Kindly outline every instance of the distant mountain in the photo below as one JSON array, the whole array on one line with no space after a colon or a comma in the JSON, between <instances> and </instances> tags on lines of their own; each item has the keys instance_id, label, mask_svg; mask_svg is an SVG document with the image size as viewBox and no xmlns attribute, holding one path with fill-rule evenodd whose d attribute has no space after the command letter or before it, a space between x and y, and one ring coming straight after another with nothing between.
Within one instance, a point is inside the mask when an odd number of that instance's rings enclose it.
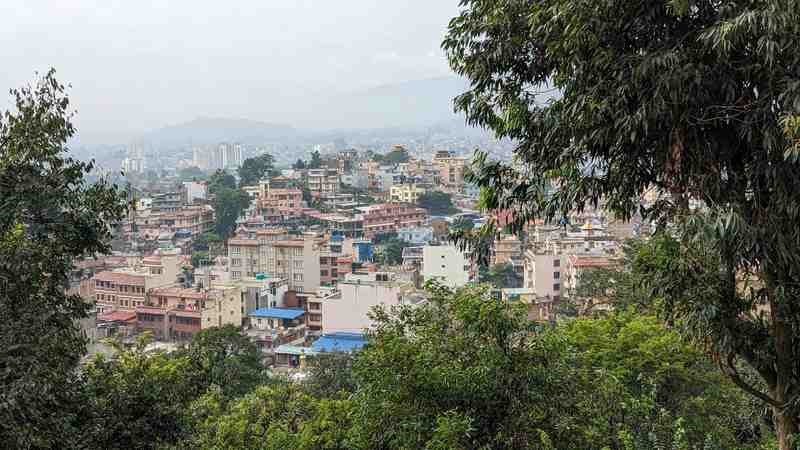
<instances>
[{"instance_id":1,"label":"distant mountain","mask_svg":"<svg viewBox=\"0 0 800 450\"><path fill-rule=\"evenodd\" d=\"M162 147L174 147L192 145L211 145L226 141L257 145L263 144L267 142L280 142L295 137L297 132L292 126L268 123L245 119L215 118L199 118L189 122L165 127L142 135L138 140L150 144Z\"/></svg>"}]
</instances>

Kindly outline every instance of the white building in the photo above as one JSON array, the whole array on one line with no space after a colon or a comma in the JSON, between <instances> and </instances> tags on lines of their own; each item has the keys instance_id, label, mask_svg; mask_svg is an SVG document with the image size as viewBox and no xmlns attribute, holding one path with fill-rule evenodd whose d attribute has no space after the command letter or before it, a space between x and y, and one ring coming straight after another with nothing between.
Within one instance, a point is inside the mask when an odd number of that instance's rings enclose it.
<instances>
[{"instance_id":1,"label":"white building","mask_svg":"<svg viewBox=\"0 0 800 450\"><path fill-rule=\"evenodd\" d=\"M471 272L472 266L467 254L461 251L454 245L442 245L436 246L428 245L423 248L423 254L421 274L425 281L436 279L448 287L458 287L466 285L472 278Z\"/></svg>"},{"instance_id":2,"label":"white building","mask_svg":"<svg viewBox=\"0 0 800 450\"><path fill-rule=\"evenodd\" d=\"M414 245L424 245L433 240L433 229L430 227L405 227L397 230L398 236L399 239Z\"/></svg>"},{"instance_id":3,"label":"white building","mask_svg":"<svg viewBox=\"0 0 800 450\"><path fill-rule=\"evenodd\" d=\"M186 195L186 204L193 204L197 200L205 200L207 197L207 182L193 182L184 182L183 184Z\"/></svg>"},{"instance_id":4,"label":"white building","mask_svg":"<svg viewBox=\"0 0 800 450\"><path fill-rule=\"evenodd\" d=\"M546 297L550 298L554 301L559 301L565 290L563 283L565 279L562 271L567 258L563 255L550 252L544 252L538 253L534 251L528 251L525 255L524 265L523 286L534 291L536 297L542 298Z\"/></svg>"},{"instance_id":5,"label":"white building","mask_svg":"<svg viewBox=\"0 0 800 450\"><path fill-rule=\"evenodd\" d=\"M321 312L322 331L326 333L333 332L360 332L374 325L368 314L372 308L378 305L394 306L401 304L401 288L394 278L394 274L382 272L372 272L364 274L347 274L344 281L340 281L337 287L339 292L321 299L322 314Z\"/></svg>"}]
</instances>

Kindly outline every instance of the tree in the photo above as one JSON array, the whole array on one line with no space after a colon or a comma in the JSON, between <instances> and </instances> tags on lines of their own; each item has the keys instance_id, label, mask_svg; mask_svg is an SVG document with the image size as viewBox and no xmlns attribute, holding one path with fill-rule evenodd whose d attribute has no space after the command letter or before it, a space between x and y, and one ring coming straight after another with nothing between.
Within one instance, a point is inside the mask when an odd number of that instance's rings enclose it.
<instances>
[{"instance_id":1,"label":"tree","mask_svg":"<svg viewBox=\"0 0 800 450\"><path fill-rule=\"evenodd\" d=\"M417 205L428 210L428 213L432 215L450 215L458 212L458 209L454 207L451 195L440 191L431 191L423 194L418 197Z\"/></svg>"},{"instance_id":2,"label":"tree","mask_svg":"<svg viewBox=\"0 0 800 450\"><path fill-rule=\"evenodd\" d=\"M246 159L238 170L238 172L240 179L239 186L248 186L257 185L261 179L272 174L273 170L274 158L269 154L266 153L256 157Z\"/></svg>"},{"instance_id":3,"label":"tree","mask_svg":"<svg viewBox=\"0 0 800 450\"><path fill-rule=\"evenodd\" d=\"M407 242L398 238L390 238L380 246L377 256L377 260L380 264L387 265L398 265L402 263L402 253L404 248L411 245Z\"/></svg>"},{"instance_id":4,"label":"tree","mask_svg":"<svg viewBox=\"0 0 800 450\"><path fill-rule=\"evenodd\" d=\"M543 448L543 436L559 444L559 448L587 448L570 429L571 421L563 412L571 410L567 394L571 391L568 362L564 357L569 355L558 339L531 333L523 305L496 301L483 289L464 289L455 291L432 286L428 303L416 306L402 306L391 311L380 307L373 313L376 324L369 336L369 344L359 353L354 366L357 386L353 439L358 448L381 448L388 449L441 447L441 442L467 442L466 448L489 448L500 449Z\"/></svg>"},{"instance_id":5,"label":"tree","mask_svg":"<svg viewBox=\"0 0 800 450\"><path fill-rule=\"evenodd\" d=\"M472 230L475 226L475 223L471 220L465 217L457 217L450 225L451 230L455 231L459 231L463 232Z\"/></svg>"},{"instance_id":6,"label":"tree","mask_svg":"<svg viewBox=\"0 0 800 450\"><path fill-rule=\"evenodd\" d=\"M224 187L216 189L212 204L215 212L216 226L216 233L220 236L227 237L233 232L236 224L236 220L241 216L243 212L250 204L250 198L248 194L241 190Z\"/></svg>"},{"instance_id":7,"label":"tree","mask_svg":"<svg viewBox=\"0 0 800 450\"><path fill-rule=\"evenodd\" d=\"M211 175L208 185L210 194L215 194L220 191L224 189L237 189L236 180L234 176L221 169L219 169Z\"/></svg>"},{"instance_id":8,"label":"tree","mask_svg":"<svg viewBox=\"0 0 800 450\"><path fill-rule=\"evenodd\" d=\"M85 350L85 338L78 325L78 320L86 317L90 306L80 296L68 294L69 276L77 259L110 252L111 224L124 215L124 194L102 179L88 185L84 179L94 167L93 163L79 162L67 156L66 143L74 134L70 104L63 85L58 82L52 69L33 84L11 92L14 97L14 109L0 115L0 315L3 319L0 323L0 439L7 448L51 448L74 445L75 409L79 387L75 379L75 369Z\"/></svg>"},{"instance_id":9,"label":"tree","mask_svg":"<svg viewBox=\"0 0 800 450\"><path fill-rule=\"evenodd\" d=\"M308 162L307 167L309 169L318 169L322 167L322 159L320 154L319 151L313 151L311 154L311 160Z\"/></svg>"},{"instance_id":10,"label":"tree","mask_svg":"<svg viewBox=\"0 0 800 450\"><path fill-rule=\"evenodd\" d=\"M241 333L239 329L231 324L221 327L214 327L202 330L194 336L187 348L181 352L189 361L189 370L192 374L191 379L202 386L218 385L223 395L227 398L239 397L251 391L258 385L265 380L261 353L252 340Z\"/></svg>"},{"instance_id":11,"label":"tree","mask_svg":"<svg viewBox=\"0 0 800 450\"><path fill-rule=\"evenodd\" d=\"M209 264L209 252L204 250L197 250L192 253L191 258L191 264L195 269L200 267L205 264Z\"/></svg>"},{"instance_id":12,"label":"tree","mask_svg":"<svg viewBox=\"0 0 800 450\"><path fill-rule=\"evenodd\" d=\"M296 170L302 170L306 168L306 162L300 158L298 158L296 162L293 164L292 168Z\"/></svg>"},{"instance_id":13,"label":"tree","mask_svg":"<svg viewBox=\"0 0 800 450\"><path fill-rule=\"evenodd\" d=\"M189 375L189 360L182 357L174 357L159 351L147 351L147 346L151 341L148 334L140 335L132 349L126 349L119 343L113 343L116 353L112 359L97 355L85 368L83 373L86 403L85 415L82 419L82 448L128 448L153 449L176 442L183 437L186 430L182 423L183 411L196 396L203 392L201 387L191 382Z\"/></svg>"},{"instance_id":14,"label":"tree","mask_svg":"<svg viewBox=\"0 0 800 450\"><path fill-rule=\"evenodd\" d=\"M337 397L344 394L352 394L356 389L352 368L354 359L354 355L342 352L336 352L332 353L323 353L312 357L307 360L308 368L308 377L304 384L304 389L316 397L323 397L328 398Z\"/></svg>"},{"instance_id":15,"label":"tree","mask_svg":"<svg viewBox=\"0 0 800 450\"><path fill-rule=\"evenodd\" d=\"M178 177L180 181L187 181L202 180L207 177L207 173L203 170L195 166L185 167L186 168L179 169L178 173Z\"/></svg>"},{"instance_id":16,"label":"tree","mask_svg":"<svg viewBox=\"0 0 800 450\"><path fill-rule=\"evenodd\" d=\"M516 288L522 286L523 280L521 276L516 271L511 263L505 263L490 266L481 276L481 282L492 284L496 288L500 289L505 288Z\"/></svg>"},{"instance_id":17,"label":"tree","mask_svg":"<svg viewBox=\"0 0 800 450\"><path fill-rule=\"evenodd\" d=\"M396 146L382 158L382 162L387 164L394 165L401 163L406 162L411 158L406 148L402 146Z\"/></svg>"},{"instance_id":18,"label":"tree","mask_svg":"<svg viewBox=\"0 0 800 450\"><path fill-rule=\"evenodd\" d=\"M456 108L466 114L469 123L490 128L499 137L516 141L514 166L490 161L481 153L469 178L484 189L483 208L515 210L514 230L535 218L555 219L571 211L600 203L623 219L638 212L660 224L673 223L675 242L664 241L674 259L652 266L654 294L667 298L667 313L682 323L691 336L700 336L725 373L742 388L772 408L780 449L788 449L800 423L800 373L793 368L800 357L800 315L795 314L800 296L800 228L796 227L800 184L797 159L800 154L800 90L797 81L800 10L796 2L780 0L728 3L697 1L612 1L608 2L464 0L462 13L452 21L443 44L453 70L471 81L470 89L456 99ZM746 364L757 373L766 390L739 376L738 364ZM710 285L691 286L676 277L697 270ZM662 194L652 205L639 205L643 192L652 187ZM559 95L545 104L534 95L544 89L556 89ZM688 208L691 200L706 205L699 211ZM770 312L762 317L755 313L758 306ZM741 290L740 280L755 281Z\"/></svg>"},{"instance_id":19,"label":"tree","mask_svg":"<svg viewBox=\"0 0 800 450\"><path fill-rule=\"evenodd\" d=\"M213 232L205 232L197 237L193 243L193 249L198 250L209 250L210 246L220 243L221 239L219 235Z\"/></svg>"}]
</instances>

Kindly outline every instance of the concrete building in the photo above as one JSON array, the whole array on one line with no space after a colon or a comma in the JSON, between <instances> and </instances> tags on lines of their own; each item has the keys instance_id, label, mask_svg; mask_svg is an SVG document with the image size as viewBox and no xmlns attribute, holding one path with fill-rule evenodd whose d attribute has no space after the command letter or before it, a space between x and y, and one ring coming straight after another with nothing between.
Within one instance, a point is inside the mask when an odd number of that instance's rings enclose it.
<instances>
[{"instance_id":1,"label":"concrete building","mask_svg":"<svg viewBox=\"0 0 800 450\"><path fill-rule=\"evenodd\" d=\"M299 345L305 342L306 332L305 317L305 310L298 308L260 308L248 314L248 320L249 326L246 333L256 344L259 349L265 356L268 364L275 364L275 349L284 344Z\"/></svg>"},{"instance_id":2,"label":"concrete building","mask_svg":"<svg viewBox=\"0 0 800 450\"><path fill-rule=\"evenodd\" d=\"M440 281L443 285L454 288L463 286L473 280L473 274L472 265L468 253L466 254L453 245L428 245L423 247L422 254L422 266L420 272L425 281L434 280Z\"/></svg>"},{"instance_id":3,"label":"concrete building","mask_svg":"<svg viewBox=\"0 0 800 450\"><path fill-rule=\"evenodd\" d=\"M413 245L424 245L429 243L434 239L432 227L408 227L397 229L398 239L405 241Z\"/></svg>"},{"instance_id":4,"label":"concrete building","mask_svg":"<svg viewBox=\"0 0 800 450\"><path fill-rule=\"evenodd\" d=\"M416 204L420 196L426 193L426 189L416 184L397 184L390 187L390 198L392 202L399 203L405 203Z\"/></svg>"},{"instance_id":5,"label":"concrete building","mask_svg":"<svg viewBox=\"0 0 800 450\"><path fill-rule=\"evenodd\" d=\"M288 280L290 289L297 292L314 292L320 285L320 257L323 241L313 236L305 236L301 239L285 239L282 231L266 231L262 232L256 232L257 239L245 238L233 238L228 241L228 247L231 275L231 280L240 280L246 278L255 278L257 273L263 273L273 277L284 278Z\"/></svg>"},{"instance_id":6,"label":"concrete building","mask_svg":"<svg viewBox=\"0 0 800 450\"><path fill-rule=\"evenodd\" d=\"M427 214L424 209L409 204L399 203L386 203L382 204L376 204L360 208L361 213L360 217L363 223L364 237L372 237L377 234L391 232L395 232L399 229L414 226L418 227L422 225L426 218Z\"/></svg>"},{"instance_id":7,"label":"concrete building","mask_svg":"<svg viewBox=\"0 0 800 450\"><path fill-rule=\"evenodd\" d=\"M265 222L272 223L280 223L293 217L299 217L302 213L304 206L301 189L294 186L292 180L284 177L277 177L270 180L265 180L260 183L256 209Z\"/></svg>"},{"instance_id":8,"label":"concrete building","mask_svg":"<svg viewBox=\"0 0 800 450\"><path fill-rule=\"evenodd\" d=\"M525 253L523 284L524 288L532 289L537 297L542 298L546 297L551 299L555 302L559 301L566 291L564 284L563 270L566 258L564 255L550 252L538 252L531 250Z\"/></svg>"},{"instance_id":9,"label":"concrete building","mask_svg":"<svg viewBox=\"0 0 800 450\"><path fill-rule=\"evenodd\" d=\"M438 179L440 185L450 192L459 192L463 190L465 185L464 175L467 164L467 159L463 157L456 157L451 153L446 151L442 151L436 153L432 161L438 166L440 174Z\"/></svg>"},{"instance_id":10,"label":"concrete building","mask_svg":"<svg viewBox=\"0 0 800 450\"><path fill-rule=\"evenodd\" d=\"M204 307L201 312L201 325L202 329L232 325L238 327L244 326L245 308L245 298L240 287L236 286L219 286L209 290Z\"/></svg>"},{"instance_id":11,"label":"concrete building","mask_svg":"<svg viewBox=\"0 0 800 450\"><path fill-rule=\"evenodd\" d=\"M335 170L324 168L318 169L309 169L307 172L307 176L308 188L312 195L313 196L325 198L338 193L340 180L338 172Z\"/></svg>"},{"instance_id":12,"label":"concrete building","mask_svg":"<svg viewBox=\"0 0 800 450\"><path fill-rule=\"evenodd\" d=\"M395 306L401 303L401 287L395 280L394 274L383 272L374 272L365 274L349 274L337 286L337 291L323 298L318 302L321 307L321 323L323 332L360 332L371 327L373 323L368 314L373 307L377 305ZM313 308L309 304L309 309Z\"/></svg>"},{"instance_id":13,"label":"concrete building","mask_svg":"<svg viewBox=\"0 0 800 450\"><path fill-rule=\"evenodd\" d=\"M149 256L135 262L134 266L99 272L93 278L95 303L99 314L116 310L124 310L133 311L138 307L147 303L146 298L147 292L151 289L174 284L181 273L183 262L181 257L176 253L167 253Z\"/></svg>"},{"instance_id":14,"label":"concrete building","mask_svg":"<svg viewBox=\"0 0 800 450\"><path fill-rule=\"evenodd\" d=\"M135 307L137 331L151 331L156 340L173 341L186 341L191 339L195 334L201 330L201 312L208 297L208 292L194 289L171 286L150 289L147 294L147 304Z\"/></svg>"},{"instance_id":15,"label":"concrete building","mask_svg":"<svg viewBox=\"0 0 800 450\"><path fill-rule=\"evenodd\" d=\"M208 186L207 182L198 182L193 181L189 182L184 182L183 185L185 196L184 202L187 204L193 204L198 201L202 201L207 198L208 190Z\"/></svg>"}]
</instances>

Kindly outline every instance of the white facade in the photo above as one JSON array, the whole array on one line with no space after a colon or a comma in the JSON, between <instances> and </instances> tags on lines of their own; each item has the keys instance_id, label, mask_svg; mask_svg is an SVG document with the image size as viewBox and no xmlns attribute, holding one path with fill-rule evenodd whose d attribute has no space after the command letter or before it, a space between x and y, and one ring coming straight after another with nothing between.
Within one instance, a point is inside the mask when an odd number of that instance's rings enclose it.
<instances>
[{"instance_id":1,"label":"white facade","mask_svg":"<svg viewBox=\"0 0 800 450\"><path fill-rule=\"evenodd\" d=\"M433 240L433 229L430 227L406 227L397 230L399 240L400 239L414 245L423 245L428 243Z\"/></svg>"},{"instance_id":2,"label":"white facade","mask_svg":"<svg viewBox=\"0 0 800 450\"><path fill-rule=\"evenodd\" d=\"M563 276L563 268L566 262L566 257L562 255L550 253L537 253L530 251L525 254L524 269L524 288L533 289L537 297L548 297L556 301L560 299L565 289L564 282L566 277Z\"/></svg>"},{"instance_id":3,"label":"white facade","mask_svg":"<svg viewBox=\"0 0 800 450\"><path fill-rule=\"evenodd\" d=\"M446 286L451 287L458 287L466 285L470 280L470 276L471 264L467 257L455 245L443 245L439 246L427 246L423 247L423 257L421 275L425 281L436 279Z\"/></svg>"},{"instance_id":4,"label":"white facade","mask_svg":"<svg viewBox=\"0 0 800 450\"><path fill-rule=\"evenodd\" d=\"M184 182L183 184L186 195L186 202L189 204L193 204L197 200L205 200L207 196L207 184L203 182Z\"/></svg>"},{"instance_id":5,"label":"white facade","mask_svg":"<svg viewBox=\"0 0 800 450\"><path fill-rule=\"evenodd\" d=\"M392 280L392 276L387 273L376 272L362 275L358 274L348 274L345 280L338 284L339 293L325 298L322 302L322 332L338 332L342 331L359 332L371 327L374 323L368 316L371 309L378 305L394 306L400 304L401 298L401 291L399 286Z\"/></svg>"}]
</instances>

